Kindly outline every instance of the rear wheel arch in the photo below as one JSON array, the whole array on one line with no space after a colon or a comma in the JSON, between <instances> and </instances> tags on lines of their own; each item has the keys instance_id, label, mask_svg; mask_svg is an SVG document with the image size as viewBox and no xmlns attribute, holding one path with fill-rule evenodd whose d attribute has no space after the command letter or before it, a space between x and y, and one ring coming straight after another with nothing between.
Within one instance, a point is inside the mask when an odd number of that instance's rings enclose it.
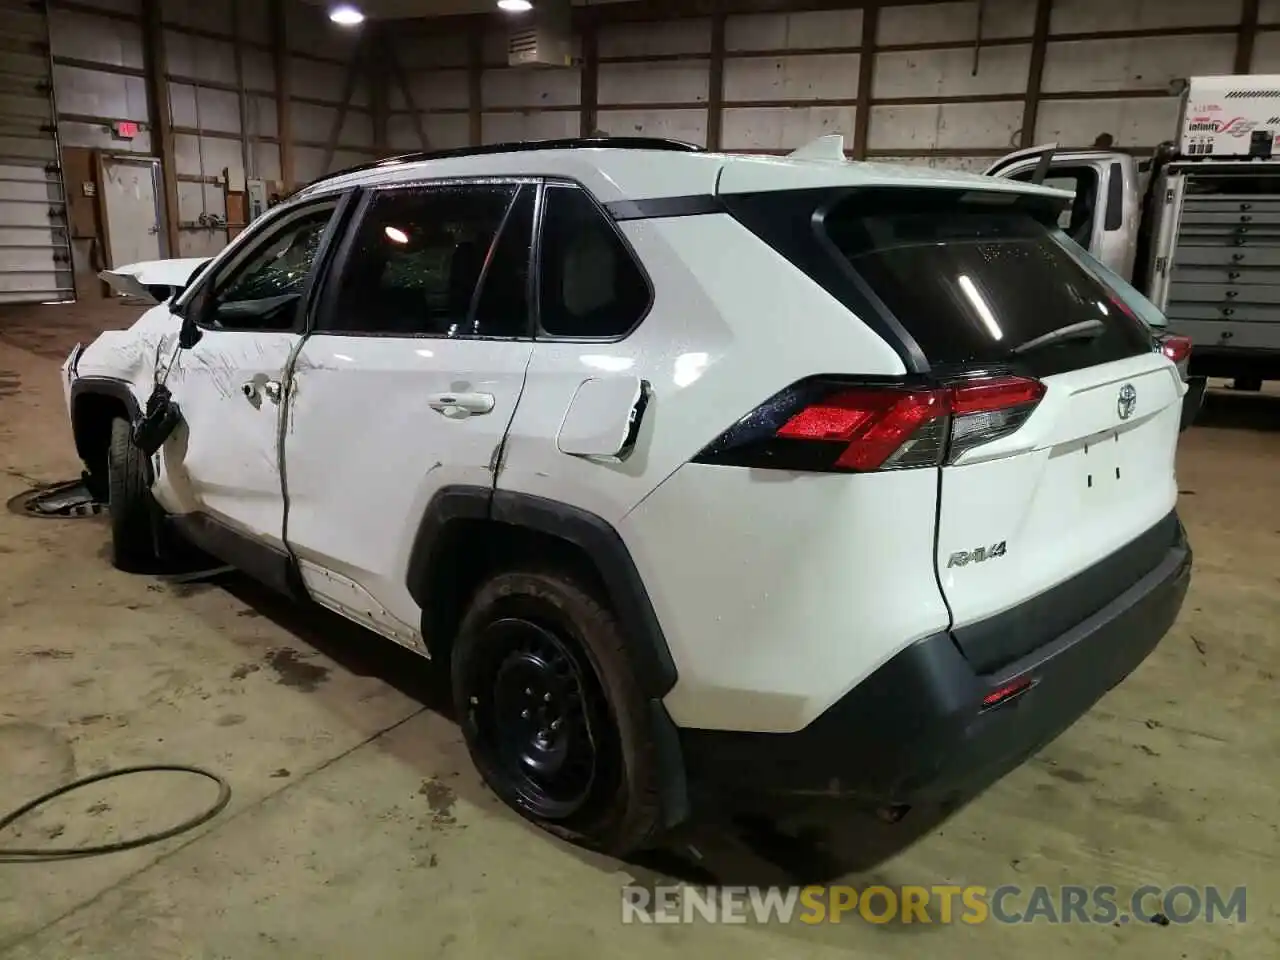
<instances>
[{"instance_id":1,"label":"rear wheel arch","mask_svg":"<svg viewBox=\"0 0 1280 960\"><path fill-rule=\"evenodd\" d=\"M627 630L632 667L646 697L660 700L675 684L677 671L644 584L620 535L606 520L579 508L540 497L461 484L441 489L428 505L418 529L408 566L407 587L423 612L423 636L434 659L445 661L468 602L489 576L513 567L534 565L564 570L587 582L612 607Z\"/></svg>"},{"instance_id":2,"label":"rear wheel arch","mask_svg":"<svg viewBox=\"0 0 1280 960\"><path fill-rule=\"evenodd\" d=\"M656 755L661 825L670 829L690 816L690 799L678 731L661 701L676 682L676 668L638 571L617 531L608 522L588 512L544 498L474 486L453 486L440 489L424 512L408 564L407 587L422 610L422 633L432 658L449 671L451 648L463 618L484 586L502 573L532 568L570 576L611 608L624 632L628 664L646 705L648 736Z\"/></svg>"}]
</instances>

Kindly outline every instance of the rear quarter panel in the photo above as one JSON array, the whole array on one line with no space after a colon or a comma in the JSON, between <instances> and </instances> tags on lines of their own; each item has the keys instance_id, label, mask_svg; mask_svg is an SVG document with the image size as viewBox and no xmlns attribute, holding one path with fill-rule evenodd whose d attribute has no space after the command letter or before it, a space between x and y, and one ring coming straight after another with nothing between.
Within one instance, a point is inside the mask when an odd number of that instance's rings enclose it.
<instances>
[{"instance_id":1,"label":"rear quarter panel","mask_svg":"<svg viewBox=\"0 0 1280 960\"><path fill-rule=\"evenodd\" d=\"M720 433L778 391L805 376L820 373L900 374L905 370L893 349L813 282L725 213L690 217L629 221L622 225L624 235L644 265L654 288L653 306L639 327L626 338L612 342L543 341L535 345L523 392L508 438L498 487L570 503L614 524ZM614 462L562 454L555 441L571 401L583 380L611 376L637 377L648 384L649 400L633 452L625 460Z\"/></svg>"},{"instance_id":2,"label":"rear quarter panel","mask_svg":"<svg viewBox=\"0 0 1280 960\"><path fill-rule=\"evenodd\" d=\"M798 729L904 645L947 624L932 567L937 471L861 477L797 474L689 464L711 440L785 387L812 374L902 375L905 370L895 350L809 278L725 213L625 222L622 231L646 267L656 291L651 312L633 334L617 342L542 342L535 345L524 392L509 434L499 488L545 497L590 511L616 526L642 577L680 673L667 705L683 726L780 731ZM563 454L554 441L570 402L584 378L637 376L649 384L650 398L634 450L625 460L609 462Z\"/></svg>"}]
</instances>

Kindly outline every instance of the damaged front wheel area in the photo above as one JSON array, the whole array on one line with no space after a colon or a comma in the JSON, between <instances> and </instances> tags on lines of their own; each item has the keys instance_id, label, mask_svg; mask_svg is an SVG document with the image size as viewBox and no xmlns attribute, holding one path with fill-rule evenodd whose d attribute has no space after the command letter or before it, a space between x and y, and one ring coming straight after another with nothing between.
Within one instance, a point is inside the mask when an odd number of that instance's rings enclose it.
<instances>
[{"instance_id":1,"label":"damaged front wheel area","mask_svg":"<svg viewBox=\"0 0 1280 960\"><path fill-rule=\"evenodd\" d=\"M153 476L150 458L136 439L136 426L123 418L113 420L107 458L108 513L111 524L111 558L115 568L132 573L189 575L224 570L224 566L181 538L167 526L162 509L151 494Z\"/></svg>"},{"instance_id":2,"label":"damaged front wheel area","mask_svg":"<svg viewBox=\"0 0 1280 960\"><path fill-rule=\"evenodd\" d=\"M114 566L127 572L154 572L160 561L158 538L159 510L150 493L151 471L149 459L134 441L132 424L124 418L117 418L112 422L107 461L108 512L111 524L111 557Z\"/></svg>"}]
</instances>

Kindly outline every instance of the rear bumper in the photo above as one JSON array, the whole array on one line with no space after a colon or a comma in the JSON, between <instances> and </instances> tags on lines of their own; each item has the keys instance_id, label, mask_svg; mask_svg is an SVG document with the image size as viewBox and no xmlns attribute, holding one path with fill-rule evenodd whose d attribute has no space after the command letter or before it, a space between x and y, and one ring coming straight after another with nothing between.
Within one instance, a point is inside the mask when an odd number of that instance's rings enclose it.
<instances>
[{"instance_id":1,"label":"rear bumper","mask_svg":"<svg viewBox=\"0 0 1280 960\"><path fill-rule=\"evenodd\" d=\"M1158 564L1119 596L1031 654L991 674L979 674L970 666L949 633L937 634L902 651L803 730L790 734L682 730L682 746L692 785L739 792L846 797L881 804L946 803L980 791L1059 735L1145 659L1177 618L1190 580L1191 552L1180 524L1176 524L1176 538ZM1027 691L991 709L982 707L986 695L1024 680L1034 683Z\"/></svg>"}]
</instances>

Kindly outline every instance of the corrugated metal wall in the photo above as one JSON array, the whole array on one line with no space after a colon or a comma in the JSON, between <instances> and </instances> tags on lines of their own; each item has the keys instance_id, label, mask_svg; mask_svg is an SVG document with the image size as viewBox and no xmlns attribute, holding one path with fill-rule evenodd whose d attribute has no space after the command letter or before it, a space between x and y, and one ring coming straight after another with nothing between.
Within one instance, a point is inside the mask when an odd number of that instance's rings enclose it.
<instances>
[{"instance_id":1,"label":"corrugated metal wall","mask_svg":"<svg viewBox=\"0 0 1280 960\"><path fill-rule=\"evenodd\" d=\"M267 0L117 0L50 0L49 11L59 132L64 146L166 157L163 124L167 122L177 212L176 253L186 256L212 254L228 242L226 189L242 190L246 176L293 185L376 156L368 77L373 59L365 48L364 33L344 31L329 23L322 7L291 0L278 5ZM112 123L123 119L141 124L139 136L127 141L113 136ZM149 60L156 63L161 103L153 104L147 71ZM283 31L287 54L280 58L274 45L276 32ZM232 210L232 232L239 213Z\"/></svg>"},{"instance_id":2,"label":"corrugated metal wall","mask_svg":"<svg viewBox=\"0 0 1280 960\"><path fill-rule=\"evenodd\" d=\"M59 158L51 92L51 68L48 53L48 23L42 8L15 0L0 0L0 221L0 304L53 301L72 298L73 290L67 205Z\"/></svg>"},{"instance_id":3,"label":"corrugated metal wall","mask_svg":"<svg viewBox=\"0 0 1280 960\"><path fill-rule=\"evenodd\" d=\"M1280 0L959 0L784 13L728 14L650 22L625 22L626 6L581 11L576 46L584 65L570 69L506 68L504 20L420 21L420 37L400 36L395 49L411 98L393 89L389 139L393 148L444 147L500 140L575 135L598 127L609 133L669 136L729 150L786 151L824 133L844 132L854 155L980 168L990 159L1021 146L1055 139L1065 146L1088 146L1104 132L1122 146L1145 151L1175 134L1178 101L1169 84L1190 75L1280 71Z\"/></svg>"},{"instance_id":4,"label":"corrugated metal wall","mask_svg":"<svg viewBox=\"0 0 1280 960\"><path fill-rule=\"evenodd\" d=\"M225 191L251 176L282 183L285 188L385 152L603 132L674 137L729 150L786 151L824 133L843 132L854 156L976 167L1016 147L1053 139L1067 146L1087 146L1104 131L1122 146L1144 151L1174 134L1177 106L1170 82L1193 74L1280 71L1280 0L1001 0L901 3L783 13L718 13L667 20L627 20L653 4L614 4L578 10L574 68L511 68L506 65L508 20L499 15L402 22L347 32L328 23L323 6L294 0L48 0L59 136L64 146L155 155L167 160L172 249L181 254L213 253L227 241ZM112 123L124 120L142 125L137 137L124 141L112 135ZM732 9L732 4L704 2L700 10Z\"/></svg>"}]
</instances>

